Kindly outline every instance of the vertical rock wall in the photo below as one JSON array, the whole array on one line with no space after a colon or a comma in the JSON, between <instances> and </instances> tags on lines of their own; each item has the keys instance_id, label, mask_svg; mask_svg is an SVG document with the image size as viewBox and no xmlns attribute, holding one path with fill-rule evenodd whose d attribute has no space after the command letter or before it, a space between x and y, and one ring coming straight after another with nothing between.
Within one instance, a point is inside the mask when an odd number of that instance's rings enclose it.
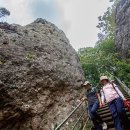
<instances>
[{"instance_id":1,"label":"vertical rock wall","mask_svg":"<svg viewBox=\"0 0 130 130\"><path fill-rule=\"evenodd\" d=\"M121 56L122 58L126 58L129 57L130 59L130 0L120 0L120 1L117 7L116 12L116 43L117 49L121 52Z\"/></svg>"}]
</instances>

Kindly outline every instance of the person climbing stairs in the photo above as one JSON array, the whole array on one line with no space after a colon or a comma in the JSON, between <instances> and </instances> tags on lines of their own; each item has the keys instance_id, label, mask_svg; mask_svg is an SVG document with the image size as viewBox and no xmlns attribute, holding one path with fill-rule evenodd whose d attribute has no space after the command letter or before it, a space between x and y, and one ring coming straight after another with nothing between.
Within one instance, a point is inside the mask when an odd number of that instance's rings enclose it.
<instances>
[{"instance_id":1,"label":"person climbing stairs","mask_svg":"<svg viewBox=\"0 0 130 130\"><path fill-rule=\"evenodd\" d=\"M78 117L76 122L70 122L72 123L71 125L72 127L68 129L71 130L93 130L92 125L92 123L90 119L89 114L86 114L86 104L88 108L87 102L83 101L81 101L71 112L60 124L53 129L54 130L60 130L61 127L61 130L66 130L67 127L66 124L67 121L70 120L71 116L77 111L79 110L79 113L81 113L81 116ZM106 104L97 110L99 116L101 117L102 121L106 123L107 125L107 130L115 130L114 126L114 122L112 118L112 113L111 115L107 102ZM115 78L118 83L118 85L120 90L123 94L125 98L129 101L130 101L130 90L121 80L116 77L117 78ZM130 120L130 110L125 106L126 115L127 115L129 122ZM81 127L76 127L79 122L79 125L82 121L83 124L78 126L80 126ZM69 122L68 124L68 128L70 126ZM124 129L122 130L127 130L125 129Z\"/></svg>"},{"instance_id":2,"label":"person climbing stairs","mask_svg":"<svg viewBox=\"0 0 130 130\"><path fill-rule=\"evenodd\" d=\"M109 109L107 104L101 108L99 108L98 113L104 122L106 122L108 127L108 130L115 130L114 125L114 123ZM128 101L130 101L130 97L123 89L121 90L124 95L127 100L128 98ZM130 111L127 110L129 109L125 107L126 113L130 121Z\"/></svg>"}]
</instances>

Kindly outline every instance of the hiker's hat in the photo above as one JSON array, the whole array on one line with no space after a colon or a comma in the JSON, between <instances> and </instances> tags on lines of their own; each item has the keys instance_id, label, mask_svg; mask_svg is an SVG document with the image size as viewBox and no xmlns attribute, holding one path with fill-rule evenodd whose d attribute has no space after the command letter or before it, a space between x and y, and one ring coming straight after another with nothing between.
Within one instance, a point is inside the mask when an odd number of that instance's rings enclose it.
<instances>
[{"instance_id":1,"label":"hiker's hat","mask_svg":"<svg viewBox=\"0 0 130 130\"><path fill-rule=\"evenodd\" d=\"M100 82L103 80L108 80L108 77L106 76L101 76L100 78Z\"/></svg>"},{"instance_id":2,"label":"hiker's hat","mask_svg":"<svg viewBox=\"0 0 130 130\"><path fill-rule=\"evenodd\" d=\"M91 85L89 81L85 81L83 84L83 86Z\"/></svg>"}]
</instances>

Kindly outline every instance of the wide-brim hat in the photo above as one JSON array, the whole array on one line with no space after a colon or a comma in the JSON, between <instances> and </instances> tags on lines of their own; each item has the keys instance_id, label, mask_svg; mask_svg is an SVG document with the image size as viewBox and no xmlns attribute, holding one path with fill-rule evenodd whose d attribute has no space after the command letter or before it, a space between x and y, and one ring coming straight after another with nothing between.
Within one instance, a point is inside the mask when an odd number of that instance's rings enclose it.
<instances>
[{"instance_id":1,"label":"wide-brim hat","mask_svg":"<svg viewBox=\"0 0 130 130\"><path fill-rule=\"evenodd\" d=\"M107 76L101 76L100 78L100 82L103 80L109 80Z\"/></svg>"}]
</instances>

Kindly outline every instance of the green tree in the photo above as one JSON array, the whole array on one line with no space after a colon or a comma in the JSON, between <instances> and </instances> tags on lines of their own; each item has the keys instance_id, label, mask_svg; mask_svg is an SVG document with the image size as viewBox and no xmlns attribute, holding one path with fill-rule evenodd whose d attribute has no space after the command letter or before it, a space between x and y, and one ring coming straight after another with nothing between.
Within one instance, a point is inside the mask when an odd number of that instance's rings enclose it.
<instances>
[{"instance_id":1,"label":"green tree","mask_svg":"<svg viewBox=\"0 0 130 130\"><path fill-rule=\"evenodd\" d=\"M130 59L121 59L118 50L116 50L115 41L115 18L116 5L118 4L119 0L112 0L109 2L113 2L112 6L107 9L103 16L99 16L98 19L99 19L99 23L97 27L100 29L100 33L98 34L99 40L96 44L94 48L90 47L78 49L80 50L78 51L80 58L81 62L86 78L86 80L90 80L93 84L97 84L99 81L100 74L101 75L107 75L111 74L115 75L125 82L130 88Z\"/></svg>"},{"instance_id":2,"label":"green tree","mask_svg":"<svg viewBox=\"0 0 130 130\"><path fill-rule=\"evenodd\" d=\"M127 60L118 60L116 63L116 71L115 72L118 77L120 77L120 79L126 83L126 86L127 84L130 88L130 59L125 59Z\"/></svg>"},{"instance_id":3,"label":"green tree","mask_svg":"<svg viewBox=\"0 0 130 130\"><path fill-rule=\"evenodd\" d=\"M98 37L100 41L105 39L106 38L113 38L114 40L115 36L115 25L116 27L115 22L115 17L116 7L119 1L120 0L110 0L110 2L114 2L113 3L111 7L108 7L107 11L102 15L104 16L99 16L98 18L99 22L97 26L97 28L101 29L100 30L100 34L99 32Z\"/></svg>"},{"instance_id":4,"label":"green tree","mask_svg":"<svg viewBox=\"0 0 130 130\"><path fill-rule=\"evenodd\" d=\"M10 11L9 11L5 8L1 7L0 10L0 18L7 16L11 15L10 14Z\"/></svg>"},{"instance_id":5,"label":"green tree","mask_svg":"<svg viewBox=\"0 0 130 130\"><path fill-rule=\"evenodd\" d=\"M111 39L105 39L105 40L96 45L94 48L90 47L86 48L80 48L78 52L80 56L80 60L86 77L86 80L88 80L92 82L93 84L97 84L99 81L99 79L100 75L104 74L108 74L108 71L110 71L112 66L112 68L115 67L115 64L113 64L113 61L115 61L114 53L115 53L114 41Z\"/></svg>"}]
</instances>

